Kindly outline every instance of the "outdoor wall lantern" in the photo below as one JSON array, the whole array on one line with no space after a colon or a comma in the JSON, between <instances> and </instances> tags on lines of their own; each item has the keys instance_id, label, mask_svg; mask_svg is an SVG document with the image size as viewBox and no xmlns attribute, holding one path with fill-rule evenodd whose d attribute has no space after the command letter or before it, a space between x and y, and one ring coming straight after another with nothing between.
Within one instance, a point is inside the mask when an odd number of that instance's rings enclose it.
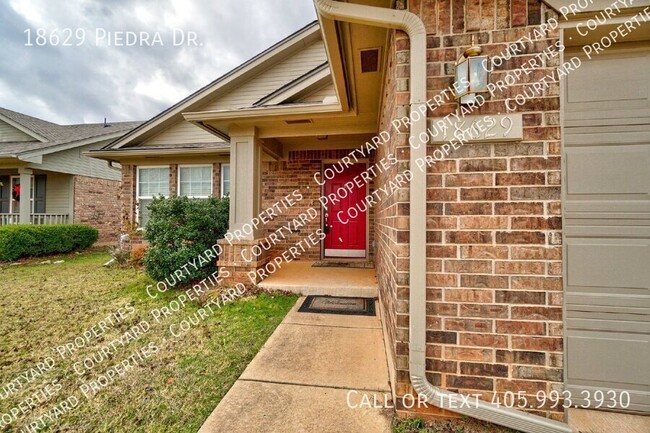
<instances>
[{"instance_id":1,"label":"outdoor wall lantern","mask_svg":"<svg viewBox=\"0 0 650 433\"><path fill-rule=\"evenodd\" d=\"M472 104L476 102L476 94L487 92L488 76L488 72L486 68L487 62L487 56L481 56L482 48L479 46L471 46L460 56L456 63L455 74L455 82L454 86L456 94L456 98L460 104Z\"/></svg>"}]
</instances>

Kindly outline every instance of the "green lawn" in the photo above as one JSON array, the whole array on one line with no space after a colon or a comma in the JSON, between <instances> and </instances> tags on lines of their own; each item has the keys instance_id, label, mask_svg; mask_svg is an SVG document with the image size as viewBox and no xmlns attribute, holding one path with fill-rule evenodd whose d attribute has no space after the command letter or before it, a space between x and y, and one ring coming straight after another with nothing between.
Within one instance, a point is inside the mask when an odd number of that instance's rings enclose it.
<instances>
[{"instance_id":1,"label":"green lawn","mask_svg":"<svg viewBox=\"0 0 650 433\"><path fill-rule=\"evenodd\" d=\"M297 298L283 295L244 296L226 304L177 338L170 333L169 327L196 312L202 306L194 301L157 324L149 311L167 305L179 295L178 291L168 292L156 300L147 296L143 288L151 282L142 272L131 269L102 268L109 256L102 253L88 253L75 256L64 256L64 264L39 264L38 260L28 265L2 267L0 273L0 431L17 432L46 413L56 418L38 431L57 432L188 432L195 433L293 305ZM92 335L80 349L62 359L53 348L72 341L90 327L120 308L134 310L125 320L96 337ZM96 395L85 398L79 387L112 371L135 352L148 347L150 356L130 363L134 367L105 384ZM56 361L54 367L28 379L17 379L21 387L7 397L7 384L48 357ZM145 319L150 328L133 341L122 340L117 346L114 341ZM100 348L111 346L110 350L89 371L77 364L90 356L101 353ZM19 415L7 426L8 414L21 403L28 413ZM29 397L33 402L34 408L28 408ZM75 364L81 373L75 373ZM158 348L155 354L150 347Z\"/></svg>"}]
</instances>

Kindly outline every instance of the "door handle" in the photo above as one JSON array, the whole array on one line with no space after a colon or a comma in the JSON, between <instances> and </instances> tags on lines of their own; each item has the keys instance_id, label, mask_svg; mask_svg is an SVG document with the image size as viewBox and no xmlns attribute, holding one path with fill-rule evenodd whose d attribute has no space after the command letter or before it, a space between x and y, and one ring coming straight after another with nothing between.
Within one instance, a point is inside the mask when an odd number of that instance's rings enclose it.
<instances>
[{"instance_id":1,"label":"door handle","mask_svg":"<svg viewBox=\"0 0 650 433\"><path fill-rule=\"evenodd\" d=\"M329 234L330 230L330 228L328 220L328 215L329 214L325 213L324 218L324 224L323 231L326 235Z\"/></svg>"}]
</instances>

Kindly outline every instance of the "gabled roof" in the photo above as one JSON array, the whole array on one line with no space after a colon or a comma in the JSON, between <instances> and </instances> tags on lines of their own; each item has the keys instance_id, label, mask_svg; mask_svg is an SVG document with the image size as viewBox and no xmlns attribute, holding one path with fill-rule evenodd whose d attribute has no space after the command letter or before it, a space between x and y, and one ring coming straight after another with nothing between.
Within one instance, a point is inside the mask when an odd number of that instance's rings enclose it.
<instances>
[{"instance_id":1,"label":"gabled roof","mask_svg":"<svg viewBox=\"0 0 650 433\"><path fill-rule=\"evenodd\" d=\"M318 21L314 21L219 78L210 83L154 117L129 133L111 143L101 150L90 152L100 157L105 157L99 153L107 151L114 151L138 144L153 136L178 121L184 121L183 113L196 110L207 101L213 100L219 96L228 92L250 79L292 53L303 48L308 44L320 38L320 31ZM211 130L210 132L228 141L227 135ZM220 143L214 143L216 147Z\"/></svg>"},{"instance_id":2,"label":"gabled roof","mask_svg":"<svg viewBox=\"0 0 650 433\"><path fill-rule=\"evenodd\" d=\"M252 105L255 107L266 105L276 105L284 102L303 94L316 89L326 84L328 80L331 80L328 62L324 62L312 70L295 79L257 101Z\"/></svg>"},{"instance_id":3,"label":"gabled roof","mask_svg":"<svg viewBox=\"0 0 650 433\"><path fill-rule=\"evenodd\" d=\"M119 122L106 125L102 123L92 124L83 124L61 125L46 121L41 119L0 107L0 119L34 138L34 141L0 142L0 157L17 157L27 154L31 156L46 154L73 147L80 146L117 137L141 124L141 122Z\"/></svg>"}]
</instances>

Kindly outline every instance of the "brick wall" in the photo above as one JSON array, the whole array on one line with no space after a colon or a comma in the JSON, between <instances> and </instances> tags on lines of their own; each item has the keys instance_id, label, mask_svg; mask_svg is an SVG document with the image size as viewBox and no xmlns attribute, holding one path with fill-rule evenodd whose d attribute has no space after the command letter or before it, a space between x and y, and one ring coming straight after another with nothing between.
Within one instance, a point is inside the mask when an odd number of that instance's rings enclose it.
<instances>
[{"instance_id":1,"label":"brick wall","mask_svg":"<svg viewBox=\"0 0 650 433\"><path fill-rule=\"evenodd\" d=\"M134 164L122 163L122 181L119 189L118 198L121 206L121 229L122 233L130 233L134 231L136 222L135 220L136 200L137 167Z\"/></svg>"},{"instance_id":2,"label":"brick wall","mask_svg":"<svg viewBox=\"0 0 650 433\"><path fill-rule=\"evenodd\" d=\"M335 150L291 151L287 161L262 162L262 198L261 203L262 209L268 208L298 188L303 196L303 201L288 209L283 209L283 213L265 226L267 235L298 217L311 206L318 211L318 217L277 243L270 252L271 258L280 254L321 227L321 212L318 200L321 194L321 188L314 180L314 173L321 171L323 161L336 161L350 153L353 149L339 149ZM117 200L121 203L121 224L122 232L137 236L135 232L137 165L123 163L122 168L122 180ZM369 260L373 260L375 235L374 228L374 209L371 207L369 217ZM221 164L213 163L213 195L220 196L221 192L220 178L221 172ZM178 164L170 164L170 194L177 194ZM300 260L320 260L320 247L312 247L300 256ZM373 163L373 155L369 155L369 164ZM370 184L368 193L372 193L374 187Z\"/></svg>"},{"instance_id":3,"label":"brick wall","mask_svg":"<svg viewBox=\"0 0 650 433\"><path fill-rule=\"evenodd\" d=\"M170 196L178 196L178 173L179 167L178 169L178 164L170 164L169 179L169 192Z\"/></svg>"},{"instance_id":4,"label":"brick wall","mask_svg":"<svg viewBox=\"0 0 650 433\"><path fill-rule=\"evenodd\" d=\"M376 242L375 261L379 297L384 325L386 342L390 364L394 365L396 370L391 372L391 383L402 388L397 390L398 395L404 392L404 385L409 383L409 376L403 373L408 370L408 358L400 355L408 354L408 333L404 335L403 330L408 328L408 304L403 301L408 299L409 252L408 235L409 208L408 193L408 185L383 200L376 206L375 235ZM387 78L384 87L382 114L380 121L380 130L389 131L392 119L398 117L397 112L398 107L395 103L397 74L395 32L389 45ZM376 157L377 161L386 159L389 154L397 154L399 164L381 173L375 180L378 186L384 185L395 177L401 171L408 167L407 135L391 134L391 141L377 148ZM400 40L404 40L405 35L401 35ZM396 371L400 378L395 378ZM405 69L400 64L399 69Z\"/></svg>"},{"instance_id":5,"label":"brick wall","mask_svg":"<svg viewBox=\"0 0 650 433\"><path fill-rule=\"evenodd\" d=\"M563 381L560 168L559 88L552 84L541 97L530 100L519 109L524 115L524 140L518 143L468 144L428 170L427 178L427 371L430 382L448 389L468 393L479 393L487 400L492 400L495 392L503 402L503 392L521 390L534 397L537 391L561 390ZM421 16L428 31L427 85L430 98L452 84L455 61L470 44L473 36L487 54L494 55L522 36L529 34L547 12L539 2L532 0L474 0L466 2L451 0L409 1L411 11ZM408 375L408 279L403 258L408 254L407 235L400 235L408 226L408 209L396 200L378 208L377 235L378 241L377 264L381 295L386 321L396 328L389 331L389 344L395 357L398 394L412 392ZM408 79L408 38L402 33L395 31L386 86L388 95L383 108L382 129L388 129L389 120L406 114L409 94L402 82ZM557 33L551 33L548 39L526 45L526 52L512 58L491 74L491 81L500 79L510 70L517 68L535 53L556 42ZM507 113L504 99L519 93L526 85L519 83L488 101L476 114ZM396 135L390 145L406 162L409 153L403 136ZM429 117L441 117L456 110L456 104L450 103L431 113ZM534 74L547 75L560 62L557 58L545 60L544 68ZM539 414L561 419L561 412L545 408Z\"/></svg>"},{"instance_id":6,"label":"brick wall","mask_svg":"<svg viewBox=\"0 0 650 433\"><path fill-rule=\"evenodd\" d=\"M134 235L136 220L136 211L137 199L136 195L137 169L137 164L122 163L122 181L118 187L117 201L121 204L117 207L121 209L119 220L122 233L130 233ZM169 163L169 187L170 195L175 196L178 192L178 164ZM221 163L213 163L213 194L216 198L221 196Z\"/></svg>"},{"instance_id":7,"label":"brick wall","mask_svg":"<svg viewBox=\"0 0 650 433\"><path fill-rule=\"evenodd\" d=\"M223 164L215 163L211 166L213 166L213 196L216 197L221 197L221 165Z\"/></svg>"},{"instance_id":8,"label":"brick wall","mask_svg":"<svg viewBox=\"0 0 650 433\"><path fill-rule=\"evenodd\" d=\"M321 227L321 209L318 200L321 194L321 187L314 181L314 174L321 171L323 160L338 160L350 153L351 149L345 150L290 151L288 161L266 162L262 163L262 209L268 208L298 188L304 198L297 204L288 209L283 209L282 214L266 225L267 233L271 233L294 219L311 207L318 211L318 217L314 219L279 243L271 250L271 258L280 254L290 246L301 240ZM300 256L300 260L320 260L320 248L316 246L311 248ZM371 208L369 218L369 229L370 260L372 260L374 236L373 223L375 217ZM369 185L369 194L374 186Z\"/></svg>"},{"instance_id":9,"label":"brick wall","mask_svg":"<svg viewBox=\"0 0 650 433\"><path fill-rule=\"evenodd\" d=\"M74 176L74 223L90 225L98 229L99 233L98 243L114 243L119 240L120 228L120 206L118 198L118 193L120 186L120 182L118 181L82 176Z\"/></svg>"}]
</instances>

